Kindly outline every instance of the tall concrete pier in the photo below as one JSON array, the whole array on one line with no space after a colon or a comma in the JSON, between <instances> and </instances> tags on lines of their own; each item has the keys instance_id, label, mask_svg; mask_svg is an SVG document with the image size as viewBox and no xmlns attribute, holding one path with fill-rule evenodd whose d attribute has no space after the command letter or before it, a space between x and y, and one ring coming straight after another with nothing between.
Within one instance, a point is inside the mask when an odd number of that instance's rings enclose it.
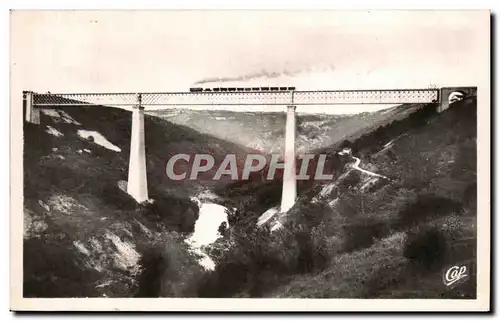
<instances>
[{"instance_id":1,"label":"tall concrete pier","mask_svg":"<svg viewBox=\"0 0 500 321\"><path fill-rule=\"evenodd\" d=\"M132 122L131 141L129 163L127 193L133 197L138 202L143 202L148 200L147 178L146 167L145 138L144 113L144 108L141 103L141 96L140 93L137 97L138 101L137 105L133 107L132 116Z\"/></svg>"},{"instance_id":2,"label":"tall concrete pier","mask_svg":"<svg viewBox=\"0 0 500 321\"><path fill-rule=\"evenodd\" d=\"M296 162L295 147L296 125L296 106L290 105L292 106L287 106L286 118L285 141L285 158L283 182L282 194L282 198L280 210L281 212L285 212L292 208L296 200L297 193L296 190Z\"/></svg>"}]
</instances>

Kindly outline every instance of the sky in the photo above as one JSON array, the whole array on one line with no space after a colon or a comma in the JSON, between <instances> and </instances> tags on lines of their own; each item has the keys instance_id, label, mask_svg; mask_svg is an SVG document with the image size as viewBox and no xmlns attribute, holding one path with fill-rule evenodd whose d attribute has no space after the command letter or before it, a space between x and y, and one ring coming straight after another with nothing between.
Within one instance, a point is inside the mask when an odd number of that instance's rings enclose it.
<instances>
[{"instance_id":1,"label":"sky","mask_svg":"<svg viewBox=\"0 0 500 321\"><path fill-rule=\"evenodd\" d=\"M480 11L255 11L213 11L188 10L184 11L12 11L11 16L11 87L38 92L141 92L186 91L193 86L294 86L301 90L426 88L448 86L473 86L479 81L477 67L489 37L481 27L487 25L490 15Z\"/></svg>"}]
</instances>

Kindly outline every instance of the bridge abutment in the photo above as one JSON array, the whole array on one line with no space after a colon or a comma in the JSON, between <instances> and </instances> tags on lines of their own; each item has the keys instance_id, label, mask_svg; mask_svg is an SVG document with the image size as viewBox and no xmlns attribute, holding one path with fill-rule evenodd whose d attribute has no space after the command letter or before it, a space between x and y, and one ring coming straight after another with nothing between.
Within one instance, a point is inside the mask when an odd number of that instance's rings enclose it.
<instances>
[{"instance_id":1,"label":"bridge abutment","mask_svg":"<svg viewBox=\"0 0 500 321\"><path fill-rule=\"evenodd\" d=\"M285 150L284 171L283 180L282 197L280 211L283 212L287 212L295 203L297 194L296 189L296 162L295 147L296 125L296 106L287 106L285 137Z\"/></svg>"},{"instance_id":2,"label":"bridge abutment","mask_svg":"<svg viewBox=\"0 0 500 321\"><path fill-rule=\"evenodd\" d=\"M439 106L438 104L437 112L440 113L449 108L449 104L448 97L449 93L448 92L445 88L441 88L439 93L440 97Z\"/></svg>"},{"instance_id":3,"label":"bridge abutment","mask_svg":"<svg viewBox=\"0 0 500 321\"><path fill-rule=\"evenodd\" d=\"M132 114L132 122L131 139L129 163L127 189L127 193L133 197L136 201L140 203L148 200L147 176L146 167L145 138L144 113L144 108L141 104L141 96L139 93L138 98L138 105L133 107Z\"/></svg>"}]
</instances>

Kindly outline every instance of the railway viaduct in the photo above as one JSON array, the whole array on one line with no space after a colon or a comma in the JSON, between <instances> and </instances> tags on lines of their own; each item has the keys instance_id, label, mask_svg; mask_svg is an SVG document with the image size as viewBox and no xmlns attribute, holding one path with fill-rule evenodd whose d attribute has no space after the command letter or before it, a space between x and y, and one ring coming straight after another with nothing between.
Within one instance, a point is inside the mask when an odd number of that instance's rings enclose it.
<instances>
[{"instance_id":1,"label":"railway viaduct","mask_svg":"<svg viewBox=\"0 0 500 321\"><path fill-rule=\"evenodd\" d=\"M127 192L138 202L148 201L148 191L146 167L144 113L145 108L151 106L169 108L192 106L204 106L210 109L218 106L271 105L278 105L283 106L286 113L285 148L283 186L280 212L286 212L294 205L297 196L296 185L295 160L296 106L309 106L328 105L333 107L337 105L383 104L393 105L404 104L424 104L435 103L439 114L447 109L453 101L453 97L464 97L476 95L477 87L445 87L443 88L419 89L350 90L307 91L285 90L272 90L250 91L240 88L226 92L204 92L150 93L84 93L40 94L29 91L23 92L23 100L25 111L25 121L36 124L40 124L40 108L62 108L66 106L97 106L132 107L132 131L129 163Z\"/></svg>"}]
</instances>

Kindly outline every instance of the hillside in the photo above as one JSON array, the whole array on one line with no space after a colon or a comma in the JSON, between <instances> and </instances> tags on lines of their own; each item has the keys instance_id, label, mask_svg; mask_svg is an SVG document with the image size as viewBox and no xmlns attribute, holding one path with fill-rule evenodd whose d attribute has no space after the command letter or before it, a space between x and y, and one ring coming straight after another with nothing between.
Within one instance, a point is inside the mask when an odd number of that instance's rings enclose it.
<instances>
[{"instance_id":1,"label":"hillside","mask_svg":"<svg viewBox=\"0 0 500 321\"><path fill-rule=\"evenodd\" d=\"M182 241L191 232L198 215L198 207L188 198L201 191L212 188L214 183L210 180L172 182L165 175L165 163L169 156L176 153L209 153L215 156L219 163L228 152L243 157L251 150L154 117L145 116L148 178L151 202L140 206L124 192L127 178L131 123L131 113L117 108L98 107L68 107L61 110L51 109L42 111L41 125L25 124L24 133L24 211L25 215L24 276L24 295L41 297L48 296L107 296L111 297L132 296L141 287L138 280L144 265L140 260L147 260L151 250L165 243L177 249L185 264L198 265Z\"/></svg>"},{"instance_id":2,"label":"hillside","mask_svg":"<svg viewBox=\"0 0 500 321\"><path fill-rule=\"evenodd\" d=\"M357 188L340 195L334 206L326 215L331 215L324 221L325 227L319 229L332 243L328 244L338 252L335 256L330 252L331 260L322 271L298 277L267 294L274 297L407 298L475 298L476 220L476 104L475 97L456 104L441 115L430 115L424 123L407 131L389 146L374 154L364 162L366 168L394 179L392 183L365 190ZM444 268L466 261L472 270L469 281L455 288L447 288L442 282ZM364 185L370 178L358 182L358 187Z\"/></svg>"},{"instance_id":3,"label":"hillside","mask_svg":"<svg viewBox=\"0 0 500 321\"><path fill-rule=\"evenodd\" d=\"M355 153L336 181L315 187L316 193L301 194L297 203L285 216L278 217L282 227L270 233L268 224L259 229L251 228L256 220L237 222L232 228L230 240L232 247L219 258L217 268L201 282L198 294L203 297L367 298L475 298L476 219L476 102L474 97L457 103L441 114L436 114L434 105L424 106L422 110L402 122L394 122L352 141L357 147L356 152L365 156L359 163ZM444 286L442 279L446 268L459 263L467 264L471 274L467 281L455 287ZM378 138L388 138L380 133L395 134L386 141ZM380 149L372 153L374 146Z\"/></svg>"}]
</instances>

